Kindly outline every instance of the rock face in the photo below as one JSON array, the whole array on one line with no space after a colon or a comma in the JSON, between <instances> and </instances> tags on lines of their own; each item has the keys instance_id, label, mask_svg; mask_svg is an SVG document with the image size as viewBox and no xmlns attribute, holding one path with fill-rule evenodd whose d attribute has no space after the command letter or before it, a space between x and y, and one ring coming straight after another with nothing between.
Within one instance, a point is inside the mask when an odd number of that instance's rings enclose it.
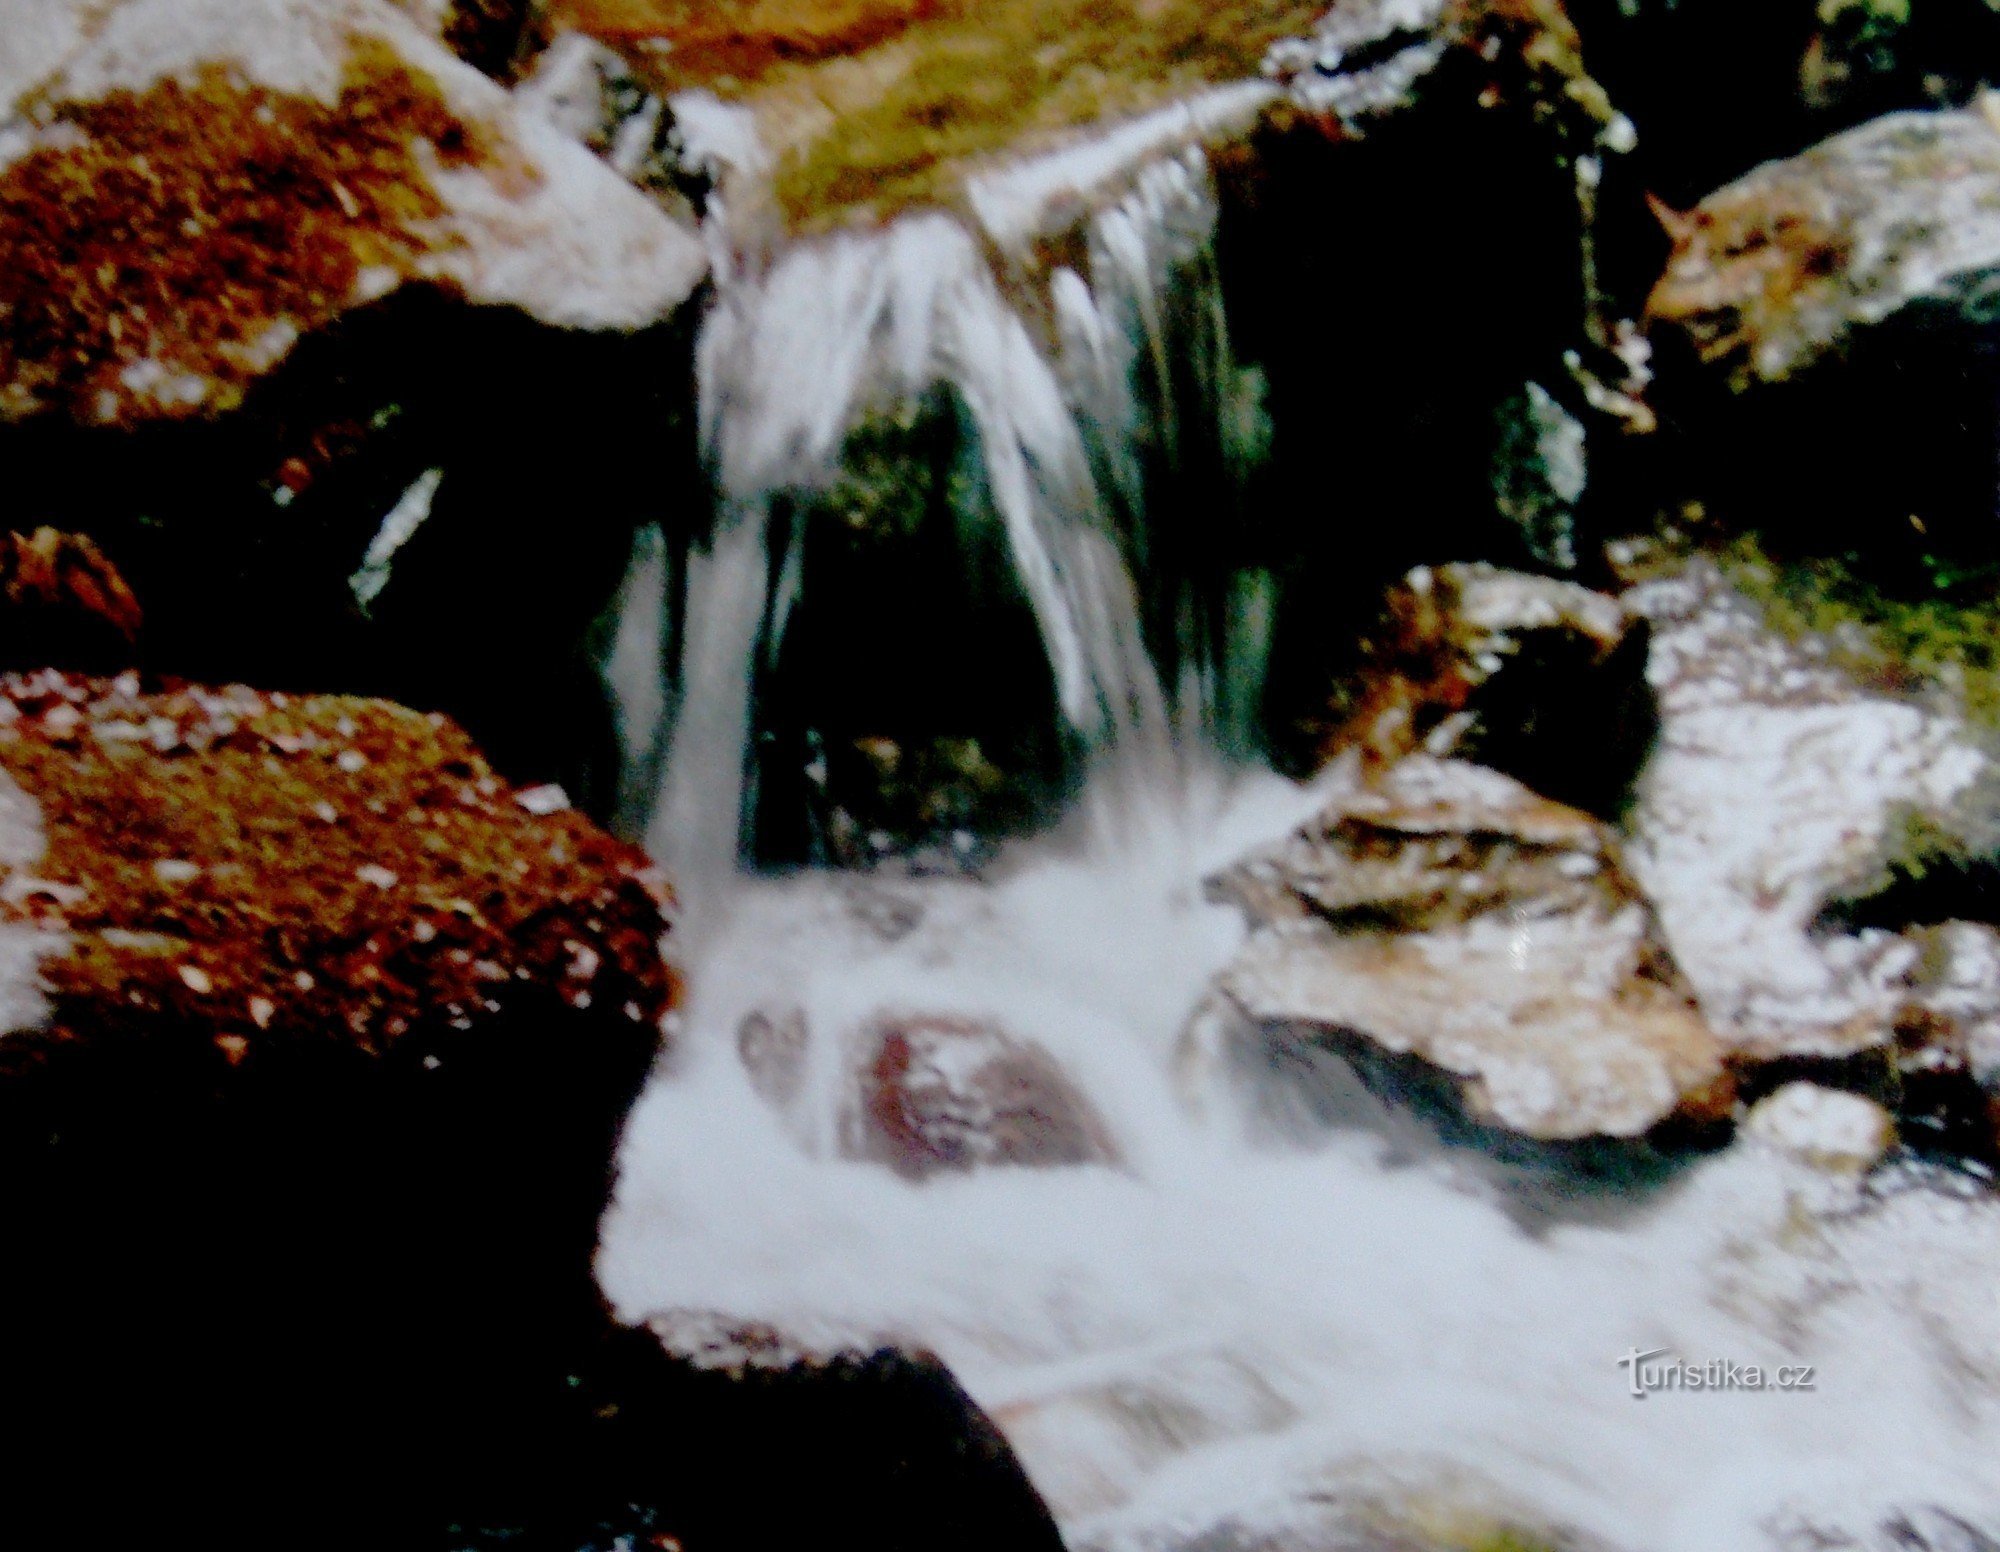
<instances>
[{"instance_id":1,"label":"rock face","mask_svg":"<svg viewBox=\"0 0 2000 1552\"><path fill-rule=\"evenodd\" d=\"M1675 433L1669 444L1695 497L1731 527L1755 527L1785 549L1809 555L1867 554L1872 574L1907 596L1924 597L1994 561L1993 474L2000 451L1992 410L2000 391L1993 323L2000 315L2000 98L1987 94L1969 109L1892 114L1753 172L1709 195L1688 216L1667 216L1675 250L1647 305L1657 366L1656 402Z\"/></svg>"},{"instance_id":2,"label":"rock face","mask_svg":"<svg viewBox=\"0 0 2000 1552\"><path fill-rule=\"evenodd\" d=\"M1304 1028L1342 1045L1416 1057L1458 1082L1465 1109L1478 1121L1546 1141L1640 1136L1674 1114L1710 1118L1728 1100L1721 1045L1696 1011L1659 940L1649 911L1619 867L1608 833L1588 816L1552 803L1493 771L1416 756L1345 799L1273 853L1218 879L1216 891L1245 905L1258 930L1218 982L1222 996L1262 1029Z\"/></svg>"},{"instance_id":3,"label":"rock face","mask_svg":"<svg viewBox=\"0 0 2000 1552\"><path fill-rule=\"evenodd\" d=\"M1914 700L1867 691L1807 648L1779 638L1709 562L1699 561L1630 593L1629 604L1651 621L1654 644L1648 672L1659 701L1663 732L1633 813L1635 875L1658 910L1665 936L1715 1029L1738 1053L1761 1060L1781 1055L1841 1056L1888 1043L1920 956L1916 946L1877 929L1845 934L1818 923L1832 896L1874 873L1897 842L1898 816L1952 829L1987 765L1961 721Z\"/></svg>"},{"instance_id":4,"label":"rock face","mask_svg":"<svg viewBox=\"0 0 2000 1552\"><path fill-rule=\"evenodd\" d=\"M10 1431L30 1440L1 1515L24 1546L86 1522L104 1536L164 1516L234 1546L312 1511L321 1530L424 1540L452 1513L499 1494L544 1431L540 1396L603 1318L589 1269L617 1131L655 1055L674 984L659 954L662 891L643 859L540 794L513 791L448 724L380 703L87 679L45 671L0 679L0 760L9 792L4 882L10 1032L0 1039L0 1150L11 1185L0 1218L10 1266L0 1316L22 1339L0 1360ZM87 1457L101 1492L86 1518L54 1485Z\"/></svg>"},{"instance_id":5,"label":"rock face","mask_svg":"<svg viewBox=\"0 0 2000 1552\"><path fill-rule=\"evenodd\" d=\"M996 1165L1069 1165L1107 1161L1114 1155L1103 1124L1048 1053L993 1027L950 1017L886 1018L862 1035L859 1103L847 1117L843 1141L850 1156L880 1162L911 1178Z\"/></svg>"},{"instance_id":6,"label":"rock face","mask_svg":"<svg viewBox=\"0 0 2000 1552\"><path fill-rule=\"evenodd\" d=\"M1674 219L1675 252L1648 305L1651 319L1686 333L1705 361L1724 369L1737 384L1785 380L1905 309L1927 304L1977 325L2000 315L2000 107L1891 115L1844 134L1792 159L1764 166L1706 198L1688 217Z\"/></svg>"},{"instance_id":7,"label":"rock face","mask_svg":"<svg viewBox=\"0 0 2000 1552\"><path fill-rule=\"evenodd\" d=\"M33 7L49 47L0 81L13 114L0 157L1 268L0 411L15 419L49 406L97 422L179 417L228 407L302 335L410 280L449 284L474 301L512 305L561 326L632 328L661 320L687 297L706 267L696 240L545 119L524 111L385 0L290 0L280 5L152 0Z\"/></svg>"}]
</instances>

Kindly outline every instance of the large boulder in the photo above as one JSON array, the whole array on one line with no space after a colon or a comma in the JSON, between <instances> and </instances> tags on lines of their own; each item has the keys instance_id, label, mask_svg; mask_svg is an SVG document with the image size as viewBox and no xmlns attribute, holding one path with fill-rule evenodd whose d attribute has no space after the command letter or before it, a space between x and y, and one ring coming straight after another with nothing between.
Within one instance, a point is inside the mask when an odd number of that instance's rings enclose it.
<instances>
[{"instance_id":1,"label":"large boulder","mask_svg":"<svg viewBox=\"0 0 2000 1552\"><path fill-rule=\"evenodd\" d=\"M1349 795L1281 846L1218 877L1215 892L1244 906L1256 930L1219 979L1220 1010L1271 1039L1305 1034L1353 1059L1365 1074L1393 1073L1398 1059L1414 1058L1456 1091L1458 1107L1479 1127L1545 1142L1639 1138L1670 1118L1704 1122L1726 1113L1729 1094L1723 1047L1697 1011L1605 828L1588 816L1538 797L1507 777L1469 765L1414 756Z\"/></svg>"},{"instance_id":2,"label":"large boulder","mask_svg":"<svg viewBox=\"0 0 2000 1552\"><path fill-rule=\"evenodd\" d=\"M596 831L549 789L514 790L443 720L380 703L77 677L47 670L0 679L7 1033L0 1040L0 1155L10 1183L0 1220L8 1261L0 1320L15 1335L0 1366L9 1431L22 1441L0 1517L23 1546L57 1534L116 1541L141 1524L176 1523L230 1546L313 1520L317 1530L418 1545L464 1505L501 1491L542 1433L542 1401L604 1318L590 1265L621 1120L652 1065L675 983L659 952L664 892L644 857ZM65 1466L89 1459L95 1486L88 1507L64 1497Z\"/></svg>"},{"instance_id":3,"label":"large boulder","mask_svg":"<svg viewBox=\"0 0 2000 1552\"><path fill-rule=\"evenodd\" d=\"M1653 320L1687 335L1705 362L1726 372L1737 386L1784 381L1853 342L1857 334L1924 303L1960 314L1970 326L1995 316L1995 272L2000 269L2000 221L1993 192L2000 187L2000 110L1982 106L1958 111L1898 114L1877 120L1783 161L1768 163L1712 194L1685 217L1670 217L1675 252L1649 303Z\"/></svg>"},{"instance_id":4,"label":"large boulder","mask_svg":"<svg viewBox=\"0 0 2000 1552\"><path fill-rule=\"evenodd\" d=\"M1647 303L1658 372L1656 399L1684 451L1689 492L1730 527L1755 527L1794 549L1817 555L1868 555L1871 576L1909 597L1925 597L1995 560L1993 468L2000 457L1993 407L2000 394L1994 327L2000 316L2000 99L1987 96L1965 110L1890 114L1784 160L1767 164L1716 191L1685 215L1668 214L1674 250Z\"/></svg>"},{"instance_id":5,"label":"large boulder","mask_svg":"<svg viewBox=\"0 0 2000 1552\"><path fill-rule=\"evenodd\" d=\"M1914 829L1949 836L1979 823L1989 759L1961 717L1921 696L1865 687L1829 659L1824 640L1785 638L1705 559L1675 565L1627 593L1627 605L1650 622L1653 644L1648 667L1662 721L1659 745L1642 778L1631 818L1633 873L1658 911L1664 935L1716 1032L1744 1059L1840 1058L1889 1045L1920 968L1920 948L1878 925L1847 930L1827 908L1880 873Z\"/></svg>"},{"instance_id":6,"label":"large boulder","mask_svg":"<svg viewBox=\"0 0 2000 1552\"><path fill-rule=\"evenodd\" d=\"M0 411L15 419L51 407L95 423L177 418L228 407L304 335L409 281L445 283L475 302L512 305L559 326L633 328L664 319L688 296L706 268L700 244L588 152L453 55L407 13L383 0L199 0L127 0L114 6L14 4L5 27L27 26L35 41L0 82L10 115L0 165L5 310L0 310ZM37 11L31 28L11 12Z\"/></svg>"},{"instance_id":7,"label":"large boulder","mask_svg":"<svg viewBox=\"0 0 2000 1552\"><path fill-rule=\"evenodd\" d=\"M87 534L121 571L148 611L140 666L206 681L378 694L455 716L519 780L561 779L592 809L608 809L612 724L592 667L592 625L616 589L636 527L695 504L689 314L707 259L689 224L579 141L548 91L510 90L461 61L440 38L464 7L376 0L130 0L107 6L13 0L0 17L0 337L0 458L9 468L12 523ZM556 515L571 514L559 548L545 538Z\"/></svg>"}]
</instances>

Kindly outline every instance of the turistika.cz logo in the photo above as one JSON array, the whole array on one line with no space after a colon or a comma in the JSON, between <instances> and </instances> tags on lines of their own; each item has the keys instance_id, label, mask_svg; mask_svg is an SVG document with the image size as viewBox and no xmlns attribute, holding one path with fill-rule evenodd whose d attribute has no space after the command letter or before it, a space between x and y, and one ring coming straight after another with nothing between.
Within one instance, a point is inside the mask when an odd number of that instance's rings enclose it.
<instances>
[{"instance_id":1,"label":"turistika.cz logo","mask_svg":"<svg viewBox=\"0 0 2000 1552\"><path fill-rule=\"evenodd\" d=\"M1810 1392L1816 1389L1816 1365L1784 1365L1772 1367L1715 1359L1693 1364L1674 1355L1665 1347L1642 1351L1635 1348L1617 1359L1617 1367L1626 1370L1629 1393L1640 1401L1657 1392L1760 1391Z\"/></svg>"}]
</instances>

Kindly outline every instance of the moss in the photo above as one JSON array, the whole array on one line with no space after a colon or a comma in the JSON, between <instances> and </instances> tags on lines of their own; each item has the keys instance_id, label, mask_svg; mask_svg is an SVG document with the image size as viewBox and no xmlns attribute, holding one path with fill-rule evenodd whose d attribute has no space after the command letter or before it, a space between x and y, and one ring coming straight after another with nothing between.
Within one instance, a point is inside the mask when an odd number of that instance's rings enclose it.
<instances>
[{"instance_id":1,"label":"moss","mask_svg":"<svg viewBox=\"0 0 2000 1552\"><path fill-rule=\"evenodd\" d=\"M416 235L444 212L416 147L421 139L448 168L481 161L491 149L448 110L432 80L406 67L384 43L357 41L334 104L259 87L220 67L86 102L35 105L29 112L51 139L0 173L0 410L57 405L84 419L115 420L142 404L148 414L188 414L230 407L258 368L273 325L309 330L350 304L364 268L384 265L401 274L438 239Z\"/></svg>"},{"instance_id":2,"label":"moss","mask_svg":"<svg viewBox=\"0 0 2000 1552\"><path fill-rule=\"evenodd\" d=\"M1928 584L1922 592L1892 591L1865 576L1859 558L1836 556L1778 557L1753 535L1733 540L1719 556L1733 583L1760 606L1771 626L1792 639L1823 638L1837 662L1869 684L1906 693L1939 686L1962 703L1968 716L1983 728L2000 729L2000 575L1992 568L1962 570L1937 557L1927 559Z\"/></svg>"},{"instance_id":3,"label":"moss","mask_svg":"<svg viewBox=\"0 0 2000 1552\"><path fill-rule=\"evenodd\" d=\"M683 0L560 0L557 14L591 30L632 41L667 38L673 46L653 66L672 87L700 85L759 104L781 152L775 192L794 226L819 225L860 207L882 214L955 196L968 164L996 152L1050 144L1063 130L1104 117L1142 111L1207 83L1254 75L1270 42L1308 31L1324 12L1324 0L1277 0L1269 5L1191 0L979 0L739 0L726 6Z\"/></svg>"}]
</instances>

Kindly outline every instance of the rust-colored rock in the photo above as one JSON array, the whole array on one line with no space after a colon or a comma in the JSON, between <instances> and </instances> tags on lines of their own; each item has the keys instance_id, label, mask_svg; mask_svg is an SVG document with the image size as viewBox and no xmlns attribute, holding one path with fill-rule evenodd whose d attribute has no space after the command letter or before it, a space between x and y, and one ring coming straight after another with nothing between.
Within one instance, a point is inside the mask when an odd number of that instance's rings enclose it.
<instances>
[{"instance_id":1,"label":"rust-colored rock","mask_svg":"<svg viewBox=\"0 0 2000 1552\"><path fill-rule=\"evenodd\" d=\"M1103 1123L1048 1053L993 1026L960 1018L925 1015L885 1018L866 1031L861 1046L860 1100L845 1126L845 1147L852 1156L886 1164L911 1177L996 1165L1054 1166L1109 1161L1114 1153Z\"/></svg>"},{"instance_id":2,"label":"rust-colored rock","mask_svg":"<svg viewBox=\"0 0 2000 1552\"><path fill-rule=\"evenodd\" d=\"M0 930L9 1031L0 1037L0 1241L7 1258L0 1327L25 1336L0 1357L0 1422L29 1439L0 1515L0 1540L41 1546L74 1506L38 1491L66 1460L90 1459L100 1487L97 1528L160 1520L201 1526L207 1546L248 1546L308 1517L329 1542L429 1546L449 1520L514 1500L558 1426L548 1402L605 1320L590 1268L619 1126L652 1065L675 983L659 952L664 891L644 860L541 792L517 792L444 720L377 702L86 678L46 670L0 677Z\"/></svg>"},{"instance_id":3,"label":"rust-colored rock","mask_svg":"<svg viewBox=\"0 0 2000 1552\"><path fill-rule=\"evenodd\" d=\"M357 1050L378 1054L412 1042L440 1050L525 998L564 1006L622 1041L649 1046L672 987L658 950L665 885L643 857L571 812L533 813L446 721L376 701L183 687L147 693L134 676L101 681L49 671L0 678L0 765L40 807L47 850L31 878L17 869L4 891L9 915L32 915L68 933L70 952L44 965L58 1011L49 1031L10 1037L0 1052L1 1074L51 1045L143 1016L168 1019L228 1045L232 1065L334 1030Z\"/></svg>"}]
</instances>

